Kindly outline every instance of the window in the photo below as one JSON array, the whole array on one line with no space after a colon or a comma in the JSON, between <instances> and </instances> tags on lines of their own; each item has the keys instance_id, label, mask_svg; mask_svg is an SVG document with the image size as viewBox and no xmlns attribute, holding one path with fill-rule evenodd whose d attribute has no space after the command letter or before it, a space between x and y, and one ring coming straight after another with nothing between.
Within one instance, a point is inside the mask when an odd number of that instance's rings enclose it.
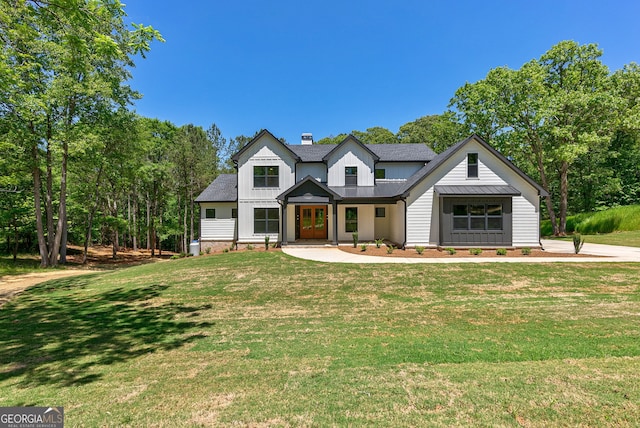
<instances>
[{"instance_id":1,"label":"window","mask_svg":"<svg viewBox=\"0 0 640 428\"><path fill-rule=\"evenodd\" d=\"M386 177L386 170L384 169L375 169L375 179L385 179Z\"/></svg>"},{"instance_id":2,"label":"window","mask_svg":"<svg viewBox=\"0 0 640 428\"><path fill-rule=\"evenodd\" d=\"M345 167L345 186L357 186L357 167Z\"/></svg>"},{"instance_id":3,"label":"window","mask_svg":"<svg viewBox=\"0 0 640 428\"><path fill-rule=\"evenodd\" d=\"M386 217L385 207L376 207L375 210L375 217L378 218L382 218Z\"/></svg>"},{"instance_id":4,"label":"window","mask_svg":"<svg viewBox=\"0 0 640 428\"><path fill-rule=\"evenodd\" d=\"M279 233L279 208L254 208L254 233Z\"/></svg>"},{"instance_id":5,"label":"window","mask_svg":"<svg viewBox=\"0 0 640 428\"><path fill-rule=\"evenodd\" d=\"M231 215L231 216L233 219L237 219L237 208L232 208Z\"/></svg>"},{"instance_id":6,"label":"window","mask_svg":"<svg viewBox=\"0 0 640 428\"><path fill-rule=\"evenodd\" d=\"M358 215L356 207L349 207L345 209L345 232L358 232Z\"/></svg>"},{"instance_id":7,"label":"window","mask_svg":"<svg viewBox=\"0 0 640 428\"><path fill-rule=\"evenodd\" d=\"M254 178L254 187L259 188L270 188L279 187L279 166L253 166Z\"/></svg>"},{"instance_id":8,"label":"window","mask_svg":"<svg viewBox=\"0 0 640 428\"><path fill-rule=\"evenodd\" d=\"M501 204L453 204L453 230L473 230L477 231L496 230L502 230L503 222L503 208Z\"/></svg>"},{"instance_id":9,"label":"window","mask_svg":"<svg viewBox=\"0 0 640 428\"><path fill-rule=\"evenodd\" d=\"M208 219L212 219L216 218L215 208L206 208L205 211L205 218Z\"/></svg>"},{"instance_id":10,"label":"window","mask_svg":"<svg viewBox=\"0 0 640 428\"><path fill-rule=\"evenodd\" d=\"M478 178L478 154L476 153L468 153L467 156L467 177L470 178Z\"/></svg>"}]
</instances>

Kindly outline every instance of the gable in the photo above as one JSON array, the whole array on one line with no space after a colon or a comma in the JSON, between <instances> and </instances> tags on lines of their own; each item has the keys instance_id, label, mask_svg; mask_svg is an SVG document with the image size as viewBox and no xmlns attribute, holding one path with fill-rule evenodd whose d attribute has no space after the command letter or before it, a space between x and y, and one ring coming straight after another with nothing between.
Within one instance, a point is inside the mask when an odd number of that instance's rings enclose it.
<instances>
[{"instance_id":1,"label":"gable","mask_svg":"<svg viewBox=\"0 0 640 428\"><path fill-rule=\"evenodd\" d=\"M426 183L428 187L436 184L443 185L467 185L471 184L486 185L507 185L515 187L530 194L534 193L538 196L546 196L548 192L478 136L474 135L450 147L447 151L440 154L408 180L404 190L406 195L416 186ZM478 153L478 178L467 178L467 157L468 153Z\"/></svg>"},{"instance_id":2,"label":"gable","mask_svg":"<svg viewBox=\"0 0 640 428\"><path fill-rule=\"evenodd\" d=\"M264 131L237 153L232 158L240 167L250 159L254 160L259 159L267 161L273 160L274 161L281 160L292 166L298 159L296 155L288 147L267 131Z\"/></svg>"},{"instance_id":3,"label":"gable","mask_svg":"<svg viewBox=\"0 0 640 428\"><path fill-rule=\"evenodd\" d=\"M376 159L375 155L368 149L354 138L346 140L331 151L325 158L327 165L327 181L330 186L345 186L345 167L356 167L358 176L358 186L374 186L374 167Z\"/></svg>"}]
</instances>

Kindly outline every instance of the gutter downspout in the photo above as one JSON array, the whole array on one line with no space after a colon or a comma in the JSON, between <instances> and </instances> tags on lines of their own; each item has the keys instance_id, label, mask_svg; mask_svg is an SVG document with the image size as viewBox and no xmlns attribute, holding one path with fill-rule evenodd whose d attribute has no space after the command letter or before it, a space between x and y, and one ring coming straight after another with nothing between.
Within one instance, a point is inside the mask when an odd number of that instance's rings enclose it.
<instances>
[{"instance_id":1,"label":"gutter downspout","mask_svg":"<svg viewBox=\"0 0 640 428\"><path fill-rule=\"evenodd\" d=\"M401 200L404 204L404 241L402 245L402 249L404 250L406 249L407 237L407 206L406 199L401 199Z\"/></svg>"}]
</instances>

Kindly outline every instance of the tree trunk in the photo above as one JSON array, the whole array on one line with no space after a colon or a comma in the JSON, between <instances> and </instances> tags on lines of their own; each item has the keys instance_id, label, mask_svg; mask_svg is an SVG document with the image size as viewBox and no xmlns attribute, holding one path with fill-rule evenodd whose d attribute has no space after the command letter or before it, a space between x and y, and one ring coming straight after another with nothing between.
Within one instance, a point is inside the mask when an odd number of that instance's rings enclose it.
<instances>
[{"instance_id":1,"label":"tree trunk","mask_svg":"<svg viewBox=\"0 0 640 428\"><path fill-rule=\"evenodd\" d=\"M567 215L568 195L568 172L569 166L567 162L563 161L561 165L560 172L560 208L559 217L560 215L559 224L559 236L566 236L566 219Z\"/></svg>"},{"instance_id":2,"label":"tree trunk","mask_svg":"<svg viewBox=\"0 0 640 428\"><path fill-rule=\"evenodd\" d=\"M52 266L56 266L58 263L58 258L63 232L64 224L66 221L66 191L67 175L68 153L68 143L66 138L63 143L63 152L61 176L60 189L60 197L58 215L58 219L53 247L54 248L50 248L50 262Z\"/></svg>"},{"instance_id":3,"label":"tree trunk","mask_svg":"<svg viewBox=\"0 0 640 428\"><path fill-rule=\"evenodd\" d=\"M53 196L53 187L52 158L52 154L49 140L47 140L46 149L46 178L45 201L45 206L47 231L47 254L48 260L47 265L52 266L51 252L54 244L55 234L54 225L53 204L52 200Z\"/></svg>"},{"instance_id":4,"label":"tree trunk","mask_svg":"<svg viewBox=\"0 0 640 428\"><path fill-rule=\"evenodd\" d=\"M186 253L188 252L188 245L190 241L189 242L187 241L188 237L188 228L187 224L188 210L188 203L187 198L185 198L184 205L183 227L183 252Z\"/></svg>"},{"instance_id":5,"label":"tree trunk","mask_svg":"<svg viewBox=\"0 0 640 428\"><path fill-rule=\"evenodd\" d=\"M137 214L138 210L138 198L137 191L134 185L134 204L132 216L133 224L132 246L134 251L138 251L138 240L137 242L138 234Z\"/></svg>"},{"instance_id":6,"label":"tree trunk","mask_svg":"<svg viewBox=\"0 0 640 428\"><path fill-rule=\"evenodd\" d=\"M42 215L41 188L42 188L41 173L39 166L38 145L34 143L32 146L32 173L34 189L34 205L36 220L36 225L38 241L38 245L41 261L41 267L49 267L47 244L45 237L44 227ZM32 126L32 130L35 136L35 131Z\"/></svg>"},{"instance_id":7,"label":"tree trunk","mask_svg":"<svg viewBox=\"0 0 640 428\"><path fill-rule=\"evenodd\" d=\"M13 247L12 252L13 260L14 264L17 260L17 256L19 243L18 222L14 214L13 222L14 230ZM9 242L9 234L7 234L7 242Z\"/></svg>"},{"instance_id":8,"label":"tree trunk","mask_svg":"<svg viewBox=\"0 0 640 428\"><path fill-rule=\"evenodd\" d=\"M543 154L538 136L529 134L529 138L531 142L532 148L535 153L536 163L540 176L542 187L546 190L548 194L545 198L545 203L553 231L554 236L559 236L559 231L555 211L553 207L553 203L550 192L543 160Z\"/></svg>"},{"instance_id":9,"label":"tree trunk","mask_svg":"<svg viewBox=\"0 0 640 428\"><path fill-rule=\"evenodd\" d=\"M131 195L129 192L127 195L127 235L125 238L125 245L124 243L125 248L129 246L128 245L131 241L132 232L131 227Z\"/></svg>"},{"instance_id":10,"label":"tree trunk","mask_svg":"<svg viewBox=\"0 0 640 428\"><path fill-rule=\"evenodd\" d=\"M68 224L66 216L66 209L65 211L65 218L63 224L62 236L60 248L60 253L59 260L60 264L66 264L67 260L66 259L67 252L68 230Z\"/></svg>"},{"instance_id":11,"label":"tree trunk","mask_svg":"<svg viewBox=\"0 0 640 428\"><path fill-rule=\"evenodd\" d=\"M146 216L147 234L147 238L146 249L148 250L152 249L152 238L153 233L152 232L153 226L151 216L151 203L148 191L146 197ZM152 254L153 256L153 249Z\"/></svg>"},{"instance_id":12,"label":"tree trunk","mask_svg":"<svg viewBox=\"0 0 640 428\"><path fill-rule=\"evenodd\" d=\"M97 174L95 185L95 189L93 197L93 204L90 208L87 223L87 228L85 232L85 238L82 263L87 264L88 247L91 242L92 238L92 231L93 221L99 200L99 192L100 184L102 177L103 167L103 163L101 163Z\"/></svg>"}]
</instances>

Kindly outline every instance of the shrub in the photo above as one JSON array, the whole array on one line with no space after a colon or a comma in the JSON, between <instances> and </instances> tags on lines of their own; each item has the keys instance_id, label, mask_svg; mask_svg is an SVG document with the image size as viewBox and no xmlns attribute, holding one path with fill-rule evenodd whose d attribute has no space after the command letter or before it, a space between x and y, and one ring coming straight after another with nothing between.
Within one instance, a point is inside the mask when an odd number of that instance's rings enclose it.
<instances>
[{"instance_id":1,"label":"shrub","mask_svg":"<svg viewBox=\"0 0 640 428\"><path fill-rule=\"evenodd\" d=\"M265 251L268 251L269 247L269 245L270 237L267 235L264 240L265 242Z\"/></svg>"},{"instance_id":2,"label":"shrub","mask_svg":"<svg viewBox=\"0 0 640 428\"><path fill-rule=\"evenodd\" d=\"M581 250L584 243L584 238L582 238L580 234L574 234L573 237L573 242L575 254L579 254L580 250Z\"/></svg>"},{"instance_id":3,"label":"shrub","mask_svg":"<svg viewBox=\"0 0 640 428\"><path fill-rule=\"evenodd\" d=\"M361 244L361 251L364 252L367 250L367 244Z\"/></svg>"},{"instance_id":4,"label":"shrub","mask_svg":"<svg viewBox=\"0 0 640 428\"><path fill-rule=\"evenodd\" d=\"M246 247L247 250L253 250L254 248L255 247L251 244L248 244Z\"/></svg>"},{"instance_id":5,"label":"shrub","mask_svg":"<svg viewBox=\"0 0 640 428\"><path fill-rule=\"evenodd\" d=\"M527 247L521 249L521 254L524 255L530 255L531 253L531 248Z\"/></svg>"},{"instance_id":6,"label":"shrub","mask_svg":"<svg viewBox=\"0 0 640 428\"><path fill-rule=\"evenodd\" d=\"M353 248L356 248L358 244L358 232L353 232L352 235L353 244Z\"/></svg>"},{"instance_id":7,"label":"shrub","mask_svg":"<svg viewBox=\"0 0 640 428\"><path fill-rule=\"evenodd\" d=\"M228 253L229 252L229 248L224 248L223 251L223 253Z\"/></svg>"},{"instance_id":8,"label":"shrub","mask_svg":"<svg viewBox=\"0 0 640 428\"><path fill-rule=\"evenodd\" d=\"M421 255L423 254L425 248L421 246L416 246L415 249L418 254Z\"/></svg>"},{"instance_id":9,"label":"shrub","mask_svg":"<svg viewBox=\"0 0 640 428\"><path fill-rule=\"evenodd\" d=\"M181 258L180 255L176 254L172 255L170 258L171 260L175 260Z\"/></svg>"},{"instance_id":10,"label":"shrub","mask_svg":"<svg viewBox=\"0 0 640 428\"><path fill-rule=\"evenodd\" d=\"M496 250L496 254L499 255L503 255L501 256L507 255L507 249L503 248L499 248Z\"/></svg>"},{"instance_id":11,"label":"shrub","mask_svg":"<svg viewBox=\"0 0 640 428\"><path fill-rule=\"evenodd\" d=\"M395 248L393 245L387 245L387 254L392 254Z\"/></svg>"},{"instance_id":12,"label":"shrub","mask_svg":"<svg viewBox=\"0 0 640 428\"><path fill-rule=\"evenodd\" d=\"M211 247L207 247L205 250L205 252L206 254L210 254L211 252Z\"/></svg>"},{"instance_id":13,"label":"shrub","mask_svg":"<svg viewBox=\"0 0 640 428\"><path fill-rule=\"evenodd\" d=\"M380 248L384 241L384 238L378 238L380 239L375 239L375 243L377 248Z\"/></svg>"},{"instance_id":14,"label":"shrub","mask_svg":"<svg viewBox=\"0 0 640 428\"><path fill-rule=\"evenodd\" d=\"M480 255L482 253L482 249L480 248L471 248L470 250L469 248L469 253L473 255Z\"/></svg>"},{"instance_id":15,"label":"shrub","mask_svg":"<svg viewBox=\"0 0 640 428\"><path fill-rule=\"evenodd\" d=\"M454 248L448 247L449 248L445 248L445 250L449 255L453 255L456 254L456 250Z\"/></svg>"}]
</instances>

